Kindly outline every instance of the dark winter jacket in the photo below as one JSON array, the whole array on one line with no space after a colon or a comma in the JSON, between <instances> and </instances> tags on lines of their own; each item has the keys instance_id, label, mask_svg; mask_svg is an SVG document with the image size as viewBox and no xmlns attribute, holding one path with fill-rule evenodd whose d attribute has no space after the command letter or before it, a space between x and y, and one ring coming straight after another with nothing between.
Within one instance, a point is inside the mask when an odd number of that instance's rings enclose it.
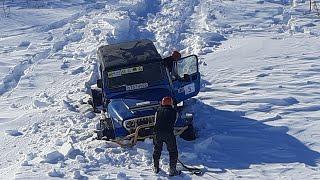
<instances>
[{"instance_id":1,"label":"dark winter jacket","mask_svg":"<svg viewBox=\"0 0 320 180\"><path fill-rule=\"evenodd\" d=\"M177 111L173 108L170 106L162 106L158 108L158 109L155 116L155 121L156 121L154 130L156 134L169 133L173 133L174 131L174 125L177 118Z\"/></svg>"},{"instance_id":2,"label":"dark winter jacket","mask_svg":"<svg viewBox=\"0 0 320 180\"><path fill-rule=\"evenodd\" d=\"M172 56L170 56L163 59L164 62L164 65L168 68L169 72L172 72L174 59Z\"/></svg>"}]
</instances>

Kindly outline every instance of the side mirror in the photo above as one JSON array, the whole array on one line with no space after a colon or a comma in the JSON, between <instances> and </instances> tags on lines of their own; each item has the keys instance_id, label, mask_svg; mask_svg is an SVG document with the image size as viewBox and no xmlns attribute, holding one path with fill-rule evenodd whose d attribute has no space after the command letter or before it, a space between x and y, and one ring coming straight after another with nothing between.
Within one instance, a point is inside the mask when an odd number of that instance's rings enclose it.
<instances>
[{"instance_id":1,"label":"side mirror","mask_svg":"<svg viewBox=\"0 0 320 180\"><path fill-rule=\"evenodd\" d=\"M102 88L103 84L102 86L102 79L98 79L97 82L97 86L98 88Z\"/></svg>"}]
</instances>

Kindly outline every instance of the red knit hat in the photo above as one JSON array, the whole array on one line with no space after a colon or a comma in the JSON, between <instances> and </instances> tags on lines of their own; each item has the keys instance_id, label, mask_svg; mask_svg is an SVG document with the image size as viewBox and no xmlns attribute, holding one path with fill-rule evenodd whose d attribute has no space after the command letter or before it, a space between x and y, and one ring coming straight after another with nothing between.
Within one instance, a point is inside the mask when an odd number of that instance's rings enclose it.
<instances>
[{"instance_id":1,"label":"red knit hat","mask_svg":"<svg viewBox=\"0 0 320 180\"><path fill-rule=\"evenodd\" d=\"M173 51L172 56L173 59L175 60L179 60L181 58L181 54L177 51Z\"/></svg>"},{"instance_id":2,"label":"red knit hat","mask_svg":"<svg viewBox=\"0 0 320 180\"><path fill-rule=\"evenodd\" d=\"M167 96L163 98L161 102L161 105L164 106L172 106L173 104L173 99L171 97Z\"/></svg>"}]
</instances>

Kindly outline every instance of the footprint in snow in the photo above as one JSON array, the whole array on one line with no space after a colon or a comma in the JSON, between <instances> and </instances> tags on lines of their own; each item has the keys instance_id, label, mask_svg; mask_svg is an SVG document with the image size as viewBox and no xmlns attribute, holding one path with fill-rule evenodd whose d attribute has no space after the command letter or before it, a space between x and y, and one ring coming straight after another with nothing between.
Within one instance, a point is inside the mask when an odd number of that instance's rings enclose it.
<instances>
[{"instance_id":1,"label":"footprint in snow","mask_svg":"<svg viewBox=\"0 0 320 180\"><path fill-rule=\"evenodd\" d=\"M52 35L50 35L45 39L48 41L52 41L54 39Z\"/></svg>"},{"instance_id":2,"label":"footprint in snow","mask_svg":"<svg viewBox=\"0 0 320 180\"><path fill-rule=\"evenodd\" d=\"M262 68L262 70L273 70L273 67L271 66L266 67Z\"/></svg>"},{"instance_id":3,"label":"footprint in snow","mask_svg":"<svg viewBox=\"0 0 320 180\"><path fill-rule=\"evenodd\" d=\"M20 48L28 48L31 43L30 41L21 41L18 46Z\"/></svg>"},{"instance_id":4,"label":"footprint in snow","mask_svg":"<svg viewBox=\"0 0 320 180\"><path fill-rule=\"evenodd\" d=\"M263 77L269 76L269 74L267 73L260 73L262 74L257 74L259 75L255 76L259 78L260 76L260 78Z\"/></svg>"},{"instance_id":5,"label":"footprint in snow","mask_svg":"<svg viewBox=\"0 0 320 180\"><path fill-rule=\"evenodd\" d=\"M78 111L75 106L74 106L69 102L65 100L62 100L62 103L63 107L69 110L74 112L78 112Z\"/></svg>"}]
</instances>

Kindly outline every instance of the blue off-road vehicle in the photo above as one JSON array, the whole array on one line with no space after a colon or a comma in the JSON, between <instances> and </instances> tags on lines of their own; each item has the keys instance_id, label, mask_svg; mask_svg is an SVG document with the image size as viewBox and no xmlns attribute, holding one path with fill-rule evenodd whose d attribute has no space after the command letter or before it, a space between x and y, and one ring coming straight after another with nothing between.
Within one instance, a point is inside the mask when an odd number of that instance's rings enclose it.
<instances>
[{"instance_id":1,"label":"blue off-road vehicle","mask_svg":"<svg viewBox=\"0 0 320 180\"><path fill-rule=\"evenodd\" d=\"M166 96L173 97L178 113L178 117L175 123L175 134L187 140L192 140L196 137L193 127L193 115L184 111L183 102L199 93L200 85L200 74L198 70L198 59L196 55L191 55L172 62L172 68L168 69L165 64L163 59L157 51L151 40L139 40L130 42L124 43L101 46L97 52L99 64L100 77L97 82L97 86L91 89L93 106L96 111L101 111L102 115L97 130L97 138L116 142L121 145L133 145L138 141L153 136L154 116L156 111L162 98Z\"/></svg>"}]
</instances>

